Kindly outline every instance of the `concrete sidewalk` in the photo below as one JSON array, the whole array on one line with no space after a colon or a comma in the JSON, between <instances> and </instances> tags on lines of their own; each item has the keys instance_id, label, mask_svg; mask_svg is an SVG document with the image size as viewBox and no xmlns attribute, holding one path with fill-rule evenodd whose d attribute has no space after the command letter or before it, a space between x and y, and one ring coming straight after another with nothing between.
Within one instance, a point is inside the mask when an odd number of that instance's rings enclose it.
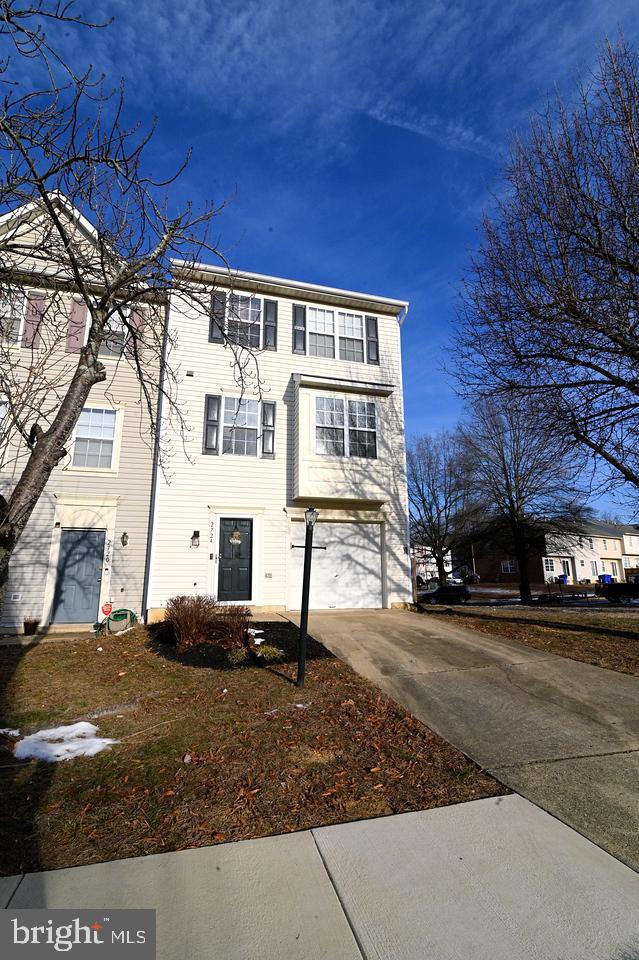
<instances>
[{"instance_id":1,"label":"concrete sidewalk","mask_svg":"<svg viewBox=\"0 0 639 960\"><path fill-rule=\"evenodd\" d=\"M309 632L360 673L373 681L425 724L497 776L503 782L570 825L639 871L639 678L606 670L452 624L443 616L391 610L312 612Z\"/></svg>"},{"instance_id":2,"label":"concrete sidewalk","mask_svg":"<svg viewBox=\"0 0 639 960\"><path fill-rule=\"evenodd\" d=\"M626 960L639 957L639 876L580 835L520 797L512 795L444 808L322 828L306 832L0 880L1 905L11 908L97 908L147 907L157 909L158 958L165 960L401 960Z\"/></svg>"}]
</instances>

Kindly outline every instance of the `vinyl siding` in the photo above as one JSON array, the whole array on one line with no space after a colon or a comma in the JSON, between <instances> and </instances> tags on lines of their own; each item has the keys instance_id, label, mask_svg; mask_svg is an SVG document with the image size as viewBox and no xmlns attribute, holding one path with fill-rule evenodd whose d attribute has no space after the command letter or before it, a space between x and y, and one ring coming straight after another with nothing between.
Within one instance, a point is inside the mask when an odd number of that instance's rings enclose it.
<instances>
[{"instance_id":1,"label":"vinyl siding","mask_svg":"<svg viewBox=\"0 0 639 960\"><path fill-rule=\"evenodd\" d=\"M208 318L174 299L170 312L170 326L177 345L172 361L179 369L179 401L183 416L192 428L183 443L174 432L171 438L172 454L168 475L159 477L152 556L149 607L162 607L170 597L182 593L216 593L214 556L218 553L217 517L245 514L254 517L255 558L253 603L266 606L283 606L287 604L291 542L300 542L299 524L296 519L310 499L295 501L300 444L297 385L293 382L293 373L395 384L392 396L378 399L378 434L386 463L393 466L384 504L362 501L355 485L351 497L315 503L320 510L320 519L385 522L388 602L405 602L411 599L407 539L407 515L399 327L396 317L377 313L381 361L380 366L292 354L292 305L306 301L268 295L278 301L278 351L259 353L257 369L249 368L254 380L244 391L247 398L256 396L258 376L264 399L276 402L275 459L203 454L201 445L205 395L238 395L240 391L234 377L231 348L208 342ZM357 461L357 470L374 472L383 464L381 460ZM200 548L190 547L192 531L200 530ZM354 469L354 461L344 461L345 474Z\"/></svg>"},{"instance_id":2,"label":"vinyl siding","mask_svg":"<svg viewBox=\"0 0 639 960\"><path fill-rule=\"evenodd\" d=\"M153 456L150 420L146 408L140 401L139 384L134 370L124 360L116 367L116 361L106 359L104 363L110 372L106 383L94 385L87 405L109 409L116 405L122 418L122 428L117 472L77 471L70 468L72 445L67 460L55 469L17 547L10 567L9 580L1 623L4 630L19 630L25 617L35 617L42 621L44 610L56 510L62 500L95 501L118 499L111 512L114 519L111 568L103 570L103 593L100 600L110 599L115 607L126 606L141 614L148 527ZM25 457L10 449L4 451L0 473L0 490L7 496L26 461ZM70 376L77 360L76 354L66 354L61 343L50 359L58 365L60 379L64 381L64 370ZM102 527L98 506L93 509L75 510L80 522ZM18 350L20 362L28 364L31 350ZM126 530L129 544L124 548L119 539ZM21 601L11 601L11 593L21 593Z\"/></svg>"}]
</instances>

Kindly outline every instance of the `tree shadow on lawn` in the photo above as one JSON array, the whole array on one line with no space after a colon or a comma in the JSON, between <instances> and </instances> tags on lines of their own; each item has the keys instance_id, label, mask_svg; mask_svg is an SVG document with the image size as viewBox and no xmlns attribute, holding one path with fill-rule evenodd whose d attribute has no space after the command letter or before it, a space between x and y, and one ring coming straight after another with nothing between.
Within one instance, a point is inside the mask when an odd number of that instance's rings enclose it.
<instances>
[{"instance_id":1,"label":"tree shadow on lawn","mask_svg":"<svg viewBox=\"0 0 639 960\"><path fill-rule=\"evenodd\" d=\"M16 872L14 864L19 863L21 871L42 869L38 831L38 817L41 806L55 775L55 764L43 761L15 759L12 750L12 739L3 737L0 746L0 795L5 798L0 805L0 875ZM35 706L31 725L21 710L22 717L18 725L16 710L12 695L12 682L23 660L35 649L35 645L25 646L14 645L2 648L0 664L0 728L13 729L19 727L21 736L34 732L41 727ZM6 800L10 795L11 803Z\"/></svg>"},{"instance_id":2,"label":"tree shadow on lawn","mask_svg":"<svg viewBox=\"0 0 639 960\"><path fill-rule=\"evenodd\" d=\"M510 623L525 626L535 626L562 631L591 634L635 641L639 641L639 620L636 632L612 629L607 624L599 626L577 622L572 623L563 621L538 619L525 617L492 615L478 612L476 608L471 609L458 607L454 608L447 608L442 610L422 609L422 613L430 615L449 616L455 613L463 618L483 620L487 623ZM585 610L584 615L593 612Z\"/></svg>"},{"instance_id":3,"label":"tree shadow on lawn","mask_svg":"<svg viewBox=\"0 0 639 960\"><path fill-rule=\"evenodd\" d=\"M245 647L227 651L216 645L202 645L182 651L177 650L171 625L165 621L147 626L149 648L162 657L189 667L223 670L261 667L290 683L294 683L298 655L299 627L289 622L255 622L251 628L264 631L258 636L265 641L254 648ZM334 655L325 647L309 635L307 642L307 661L334 659ZM240 657L238 650L245 655Z\"/></svg>"}]
</instances>

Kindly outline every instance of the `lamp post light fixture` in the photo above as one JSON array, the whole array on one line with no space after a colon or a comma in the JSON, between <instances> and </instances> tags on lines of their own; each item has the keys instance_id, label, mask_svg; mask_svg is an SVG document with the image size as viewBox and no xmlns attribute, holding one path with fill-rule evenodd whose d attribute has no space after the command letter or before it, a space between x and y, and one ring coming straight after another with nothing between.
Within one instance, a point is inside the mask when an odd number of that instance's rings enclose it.
<instances>
[{"instance_id":1,"label":"lamp post light fixture","mask_svg":"<svg viewBox=\"0 0 639 960\"><path fill-rule=\"evenodd\" d=\"M310 506L305 512L305 518L306 534L305 539L302 595L298 652L298 667L296 685L303 688L305 675L307 640L308 612L309 602L311 566L313 543L313 530L318 517L318 511Z\"/></svg>"},{"instance_id":2,"label":"lamp post light fixture","mask_svg":"<svg viewBox=\"0 0 639 960\"><path fill-rule=\"evenodd\" d=\"M191 548L195 548L199 547L200 543L200 534L199 530L194 530L191 539Z\"/></svg>"},{"instance_id":3,"label":"lamp post light fixture","mask_svg":"<svg viewBox=\"0 0 639 960\"><path fill-rule=\"evenodd\" d=\"M120 540L123 547L127 547L129 540L128 532L124 531L121 536Z\"/></svg>"}]
</instances>

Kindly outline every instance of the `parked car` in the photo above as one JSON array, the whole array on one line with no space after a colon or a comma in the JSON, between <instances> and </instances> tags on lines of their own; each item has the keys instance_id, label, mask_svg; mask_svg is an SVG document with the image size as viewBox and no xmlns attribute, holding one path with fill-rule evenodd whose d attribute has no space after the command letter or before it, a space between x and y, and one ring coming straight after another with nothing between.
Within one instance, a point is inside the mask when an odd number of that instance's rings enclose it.
<instances>
[{"instance_id":1,"label":"parked car","mask_svg":"<svg viewBox=\"0 0 639 960\"><path fill-rule=\"evenodd\" d=\"M463 580L460 575L456 574L450 574L447 578L447 584L458 585L463 584Z\"/></svg>"},{"instance_id":2,"label":"parked car","mask_svg":"<svg viewBox=\"0 0 639 960\"><path fill-rule=\"evenodd\" d=\"M444 586L439 586L433 590L428 591L420 595L419 599L421 603L430 604L448 604L463 603L471 599L471 594L466 585L462 584L447 584Z\"/></svg>"}]
</instances>

